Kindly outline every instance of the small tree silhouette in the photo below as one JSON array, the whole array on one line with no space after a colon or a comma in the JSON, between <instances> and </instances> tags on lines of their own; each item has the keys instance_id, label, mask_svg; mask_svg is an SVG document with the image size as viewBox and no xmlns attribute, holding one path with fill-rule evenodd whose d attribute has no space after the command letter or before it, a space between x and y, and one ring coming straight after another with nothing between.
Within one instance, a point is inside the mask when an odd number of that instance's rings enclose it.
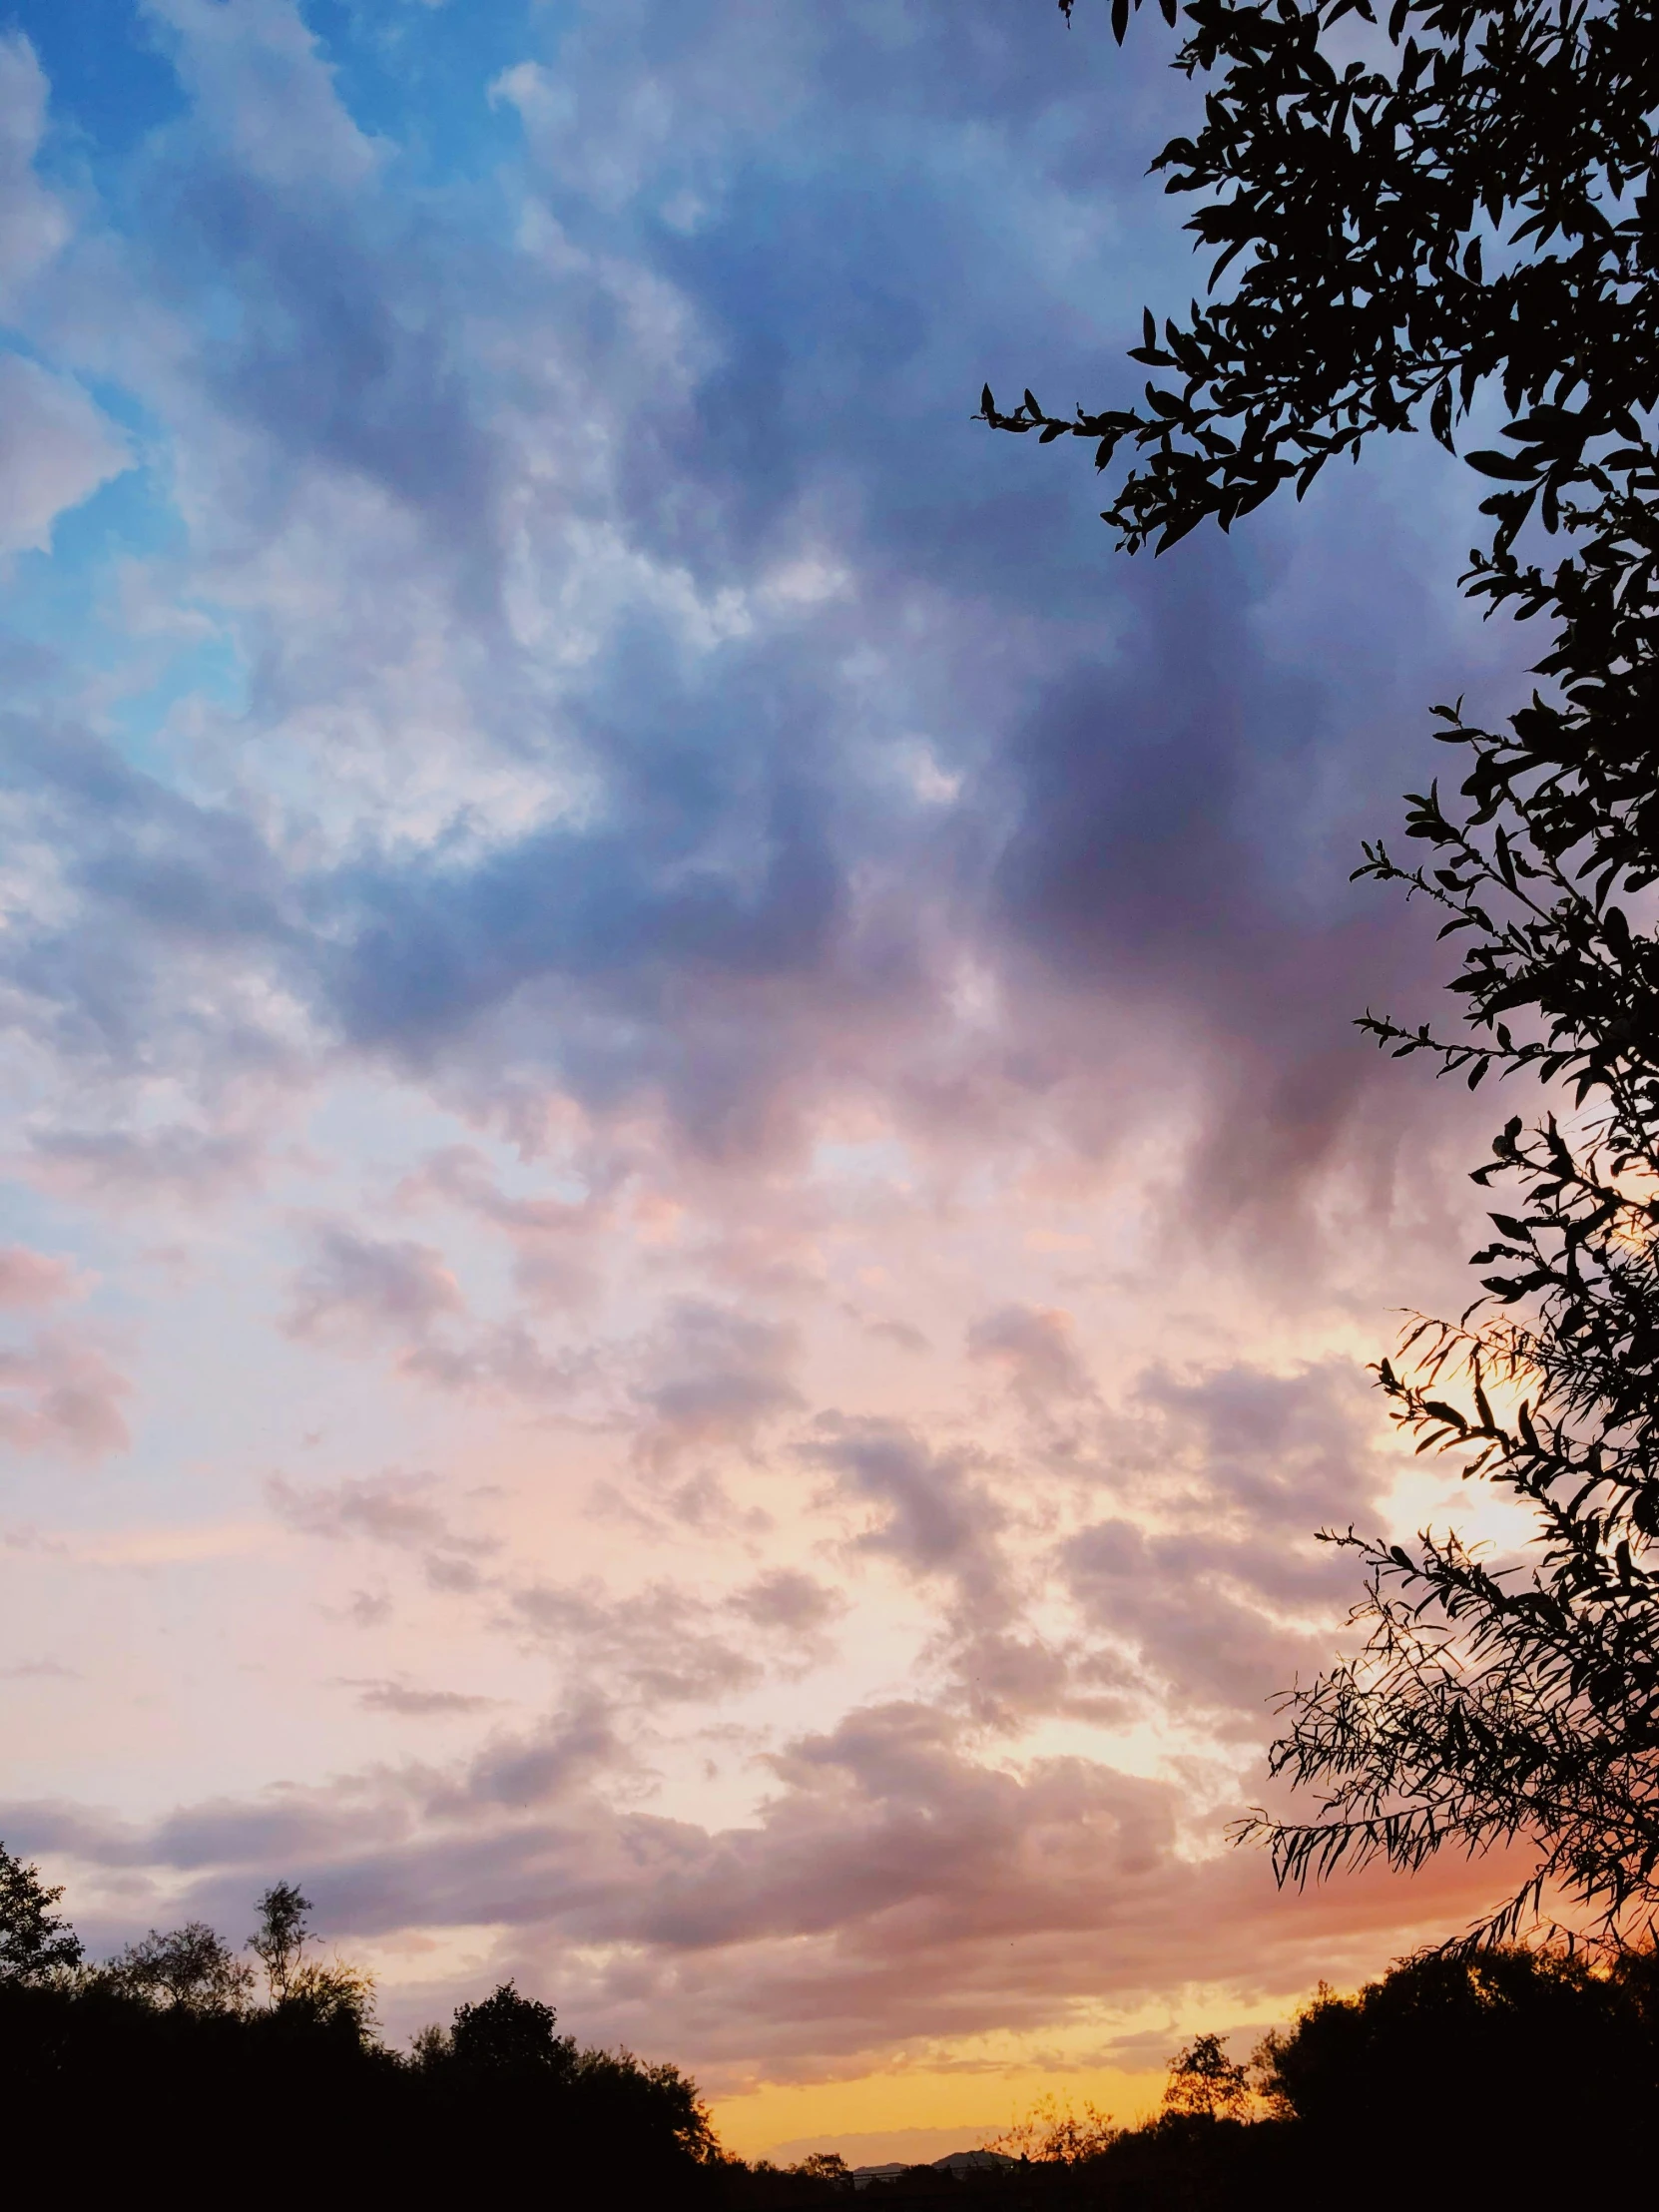
<instances>
[{"instance_id":1,"label":"small tree silhouette","mask_svg":"<svg viewBox=\"0 0 1659 2212\"><path fill-rule=\"evenodd\" d=\"M272 2002L280 2003L287 1995L300 1961L304 1944L312 1933L304 1917L311 1907L294 1883L277 1882L257 1900L262 1923L246 1946L254 1951L265 1967Z\"/></svg>"},{"instance_id":2,"label":"small tree silhouette","mask_svg":"<svg viewBox=\"0 0 1659 2212\"><path fill-rule=\"evenodd\" d=\"M0 1844L0 1980L34 1981L80 1965L84 1948L67 1922L51 1910L62 1896L62 1888L42 1885L37 1867L19 1861Z\"/></svg>"},{"instance_id":3,"label":"small tree silhouette","mask_svg":"<svg viewBox=\"0 0 1659 2212\"><path fill-rule=\"evenodd\" d=\"M1173 2057L1163 2102L1170 2112L1216 2119L1244 2119L1250 2105L1250 2083L1245 2069L1230 2059L1218 2034L1207 2033L1199 2035Z\"/></svg>"},{"instance_id":4,"label":"small tree silhouette","mask_svg":"<svg viewBox=\"0 0 1659 2212\"><path fill-rule=\"evenodd\" d=\"M246 2005L255 1970L236 1956L212 1928L200 1921L163 1934L153 1929L144 1938L127 1946L109 1965L109 1978L118 1988L165 2004L206 2012L240 2011Z\"/></svg>"},{"instance_id":5,"label":"small tree silhouette","mask_svg":"<svg viewBox=\"0 0 1659 2212\"><path fill-rule=\"evenodd\" d=\"M520 1994L511 1979L497 1986L488 1998L456 2008L448 2046L457 2063L476 2070L553 2068L568 2060L572 2049L570 2040L556 2036L556 2013L553 2007Z\"/></svg>"}]
</instances>

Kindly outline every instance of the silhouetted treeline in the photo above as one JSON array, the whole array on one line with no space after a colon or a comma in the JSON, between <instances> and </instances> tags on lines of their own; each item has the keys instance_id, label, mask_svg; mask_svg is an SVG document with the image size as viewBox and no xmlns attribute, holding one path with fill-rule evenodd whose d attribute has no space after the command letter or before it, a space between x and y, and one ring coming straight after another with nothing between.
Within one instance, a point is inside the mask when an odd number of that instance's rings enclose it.
<instances>
[{"instance_id":1,"label":"silhouetted treeline","mask_svg":"<svg viewBox=\"0 0 1659 2212\"><path fill-rule=\"evenodd\" d=\"M708 2198L707 2131L692 2084L674 2068L648 2066L628 2054L583 2048L551 2032L551 2013L502 1988L476 2010L543 2012L549 2029L541 2048L433 2043L407 2058L373 2041L347 2016L330 2017L299 2001L230 2012L160 2004L102 1981L37 1985L0 1981L0 2063L10 2135L50 2144L79 2188L119 2199L142 2171L174 2203L303 2201L313 2205L508 2202L533 2182L538 2201L597 2203L617 2196L681 2204Z\"/></svg>"},{"instance_id":2,"label":"silhouetted treeline","mask_svg":"<svg viewBox=\"0 0 1659 2212\"><path fill-rule=\"evenodd\" d=\"M264 1977L203 1922L150 1936L94 1966L36 1871L0 1849L0 2071L10 2184L19 2201L124 2201L135 2192L179 2205L445 2206L701 2206L755 2212L838 2202L994 2206L1010 2212L1215 2212L1248 2206L1556 2208L1613 2196L1616 2176L1648 2173L1659 2124L1659 1951L1652 1941L1603 1957L1515 1947L1415 1958L1350 1997L1323 1990L1293 2024L1238 2061L1216 2035L1200 2035L1174 2059L1162 2114L1134 2129L1052 2108L1002 2139L1003 2164L988 2171L920 2169L861 2183L829 2153L787 2171L726 2156L688 2075L560 2035L554 2010L505 1983L395 2052L377 2036L372 1980L356 1965L316 1955L300 1891L280 1882L265 1892L248 1944Z\"/></svg>"},{"instance_id":3,"label":"silhouetted treeline","mask_svg":"<svg viewBox=\"0 0 1659 2212\"><path fill-rule=\"evenodd\" d=\"M695 2085L672 2064L649 2065L628 2052L585 2048L558 2032L554 2010L505 1984L419 2035L407 2054L386 2047L375 2030L372 1979L357 1966L308 1954L307 1902L293 1885L277 1883L260 1900L260 1926L249 1941L265 1981L204 1923L149 1936L104 1965L87 1964L79 1938L56 1911L59 1894L0 1846L0 2089L6 2136L5 2175L16 2201L123 2202L134 2195L176 2205L508 2206L528 2195L542 2206L718 2202L719 2158Z\"/></svg>"},{"instance_id":4,"label":"silhouetted treeline","mask_svg":"<svg viewBox=\"0 0 1659 2212\"><path fill-rule=\"evenodd\" d=\"M1603 1962L1517 1948L1411 1960L1352 1997L1323 1991L1288 2031L1267 2037L1247 2063L1231 2062L1216 2037L1202 2036L1176 2059L1163 2113L1138 2128L1050 2128L1051 2156L1041 2146L1010 2169L952 2176L924 2166L856 2191L860 2212L888 2205L991 2206L1008 2212L1235 2212L1238 2207L1341 2207L1350 2212L1457 2207L1459 2212L1625 2201L1648 2200L1659 2111L1659 1961L1651 1944ZM753 2170L728 2179L729 2202L761 2211L854 2199L851 2177Z\"/></svg>"}]
</instances>

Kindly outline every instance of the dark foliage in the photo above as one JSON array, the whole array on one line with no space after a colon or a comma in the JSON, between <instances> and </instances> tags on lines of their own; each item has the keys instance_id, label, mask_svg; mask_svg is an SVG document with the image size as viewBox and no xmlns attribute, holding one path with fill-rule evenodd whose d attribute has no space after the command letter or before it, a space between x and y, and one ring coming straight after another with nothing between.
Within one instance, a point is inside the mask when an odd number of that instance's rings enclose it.
<instances>
[{"instance_id":1,"label":"dark foliage","mask_svg":"<svg viewBox=\"0 0 1659 2212\"><path fill-rule=\"evenodd\" d=\"M37 1873L0 1850L0 1958L21 1958L22 1968L0 1972L0 2075L8 2121L7 2179L20 2200L124 2201L151 2166L170 2203L276 2203L449 2205L520 2198L690 2205L705 2201L717 2178L717 2152L694 2084L677 2070L558 2037L553 2010L504 1984L481 2002L460 2006L450 2031L426 2030L409 2059L387 2049L373 2034L372 1982L355 1966L305 1956L307 1903L291 1885L277 1885L261 1900L262 1928L252 1943L271 1975L269 2002L251 2002L251 1975L211 1929L199 1923L131 1944L109 1967L89 1968Z\"/></svg>"},{"instance_id":2,"label":"dark foliage","mask_svg":"<svg viewBox=\"0 0 1659 2212\"><path fill-rule=\"evenodd\" d=\"M1441 708L1442 739L1464 755L1460 805L1415 794L1406 828L1431 858L1408 868L1377 843L1359 872L1436 901L1462 946L1461 1025L1449 1037L1369 1014L1363 1024L1395 1054L1425 1053L1469 1082L1526 1072L1554 1087L1558 1112L1530 1131L1511 1118L1478 1180L1516 1189L1479 1264L1485 1297L1455 1326L1414 1326L1405 1373L1382 1361L1379 1379L1421 1447L1467 1451L1465 1472L1511 1491L1532 1514L1537 1541L1527 1562L1494 1568L1451 1535L1401 1547L1345 1536L1368 1570L1365 1654L1294 1697L1275 1766L1323 1799L1314 1821L1247 1825L1271 1842L1282 1879L1379 1858L1409 1872L1447 1842L1473 1852L1525 1838L1537 1848L1525 1880L1470 1937L1504 1937L1562 1893L1612 1931L1659 1905L1659 944L1643 921L1659 881L1659 207L1652 189L1659 19L1655 0L1395 0L1382 23L1367 0L1160 1L1186 32L1174 66L1207 82L1202 131L1167 145L1154 164L1173 192L1206 196L1188 226L1211 255L1209 303L1159 327L1149 311L1135 358L1157 373L1139 405L1051 418L1029 392L1010 414L982 401L995 428L1091 438L1102 470L1131 458L1106 514L1126 548L1167 547L1208 517L1223 527L1378 433L1426 429L1445 446L1487 386L1509 411L1503 445L1464 456L1491 484L1488 543L1470 552L1469 593L1551 630L1539 691L1500 733ZM1124 37L1131 0L1113 0L1113 30Z\"/></svg>"},{"instance_id":3,"label":"dark foliage","mask_svg":"<svg viewBox=\"0 0 1659 2212\"><path fill-rule=\"evenodd\" d=\"M238 2010L247 2003L254 1979L253 1970L235 1955L212 1929L199 1921L165 1934L152 1929L144 1938L127 1946L107 1970L111 1984L122 1991L161 2003L214 2012Z\"/></svg>"},{"instance_id":4,"label":"dark foliage","mask_svg":"<svg viewBox=\"0 0 1659 2212\"><path fill-rule=\"evenodd\" d=\"M108 1969L61 1955L49 1969L0 1976L0 2076L8 2122L7 2179L20 2201L124 2201L142 2189L188 2208L213 2204L445 2207L519 2202L768 2212L834 2203L1001 2207L1001 2212L1180 2212L1322 2203L1340 2174L1342 2202L1369 2210L1397 2204L1397 2167L1354 2152L1407 2126L1413 2143L1414 2205L1562 2203L1561 2176L1582 2169L1585 2116L1593 2113L1598 2170L1648 2152L1659 2117L1659 1953L1650 1942L1592 1966L1579 1954L1510 1948L1412 1961L1350 1998L1323 1991L1289 2031L1269 2036L1246 2066L1206 2033L1173 2056L1163 2115L1128 2130L1045 2105L1023 2131L1036 2153L985 2171L917 2167L856 2192L840 2159L820 2154L785 2172L725 2157L687 2076L560 2036L554 2011L505 1982L397 2055L375 2039L365 2004L320 2004L307 1995L303 1936L288 1957L285 1994L256 2005L229 1949L202 1923L133 1945ZM6 1856L0 1940L49 1917L51 1942L73 1940L34 1869ZM366 1987L353 1967L329 1969Z\"/></svg>"},{"instance_id":5,"label":"dark foliage","mask_svg":"<svg viewBox=\"0 0 1659 2212\"><path fill-rule=\"evenodd\" d=\"M69 1925L53 1910L62 1895L62 1888L45 1888L35 1867L21 1863L0 1844L0 1984L37 1981L74 1969L82 1959L82 1945Z\"/></svg>"},{"instance_id":6,"label":"dark foliage","mask_svg":"<svg viewBox=\"0 0 1659 2212\"><path fill-rule=\"evenodd\" d=\"M1418 2113L1442 2135L1455 2133L1475 2111L1482 2129L1521 2144L1535 2157L1548 2129L1537 2107L1539 2073L1547 2067L1551 2100L1559 2100L1561 2136L1571 2136L1567 2114L1617 2109L1646 2131L1659 2087L1659 1991L1651 1948L1623 1954L1608 1969L1592 1970L1581 1955L1505 1945L1458 1958L1440 1954L1412 1959L1351 1998L1322 1992L1289 2034L1269 2038L1258 2058L1265 2090L1305 2126L1333 2139L1362 2136L1404 2110Z\"/></svg>"},{"instance_id":7,"label":"dark foliage","mask_svg":"<svg viewBox=\"0 0 1659 2212\"><path fill-rule=\"evenodd\" d=\"M1467 1956L1413 1959L1349 1998L1323 1990L1289 2030L1267 2036L1247 2067L1230 2059L1220 2038L1202 2034L1173 2059L1164 2114L1081 2156L1067 2155L1062 2129L1053 2156L1033 2158L1003 2173L951 2177L923 2167L851 2195L824 2184L811 2195L802 2176L750 2174L748 2193L728 2201L766 2207L829 2201L837 2195L875 2212L881 2204L1000 2207L1000 2212L1217 2212L1270 2206L1282 2212L1334 2202L1368 2212L1493 2204L1559 2207L1583 2194L1591 2139L1596 2196L1610 2192L1613 2175L1644 2171L1659 2110L1659 1959L1648 1945L1591 1968L1581 1955L1502 1946Z\"/></svg>"},{"instance_id":8,"label":"dark foliage","mask_svg":"<svg viewBox=\"0 0 1659 2212\"><path fill-rule=\"evenodd\" d=\"M567 2075L577 2060L573 2039L557 2037L555 2008L521 1995L511 1981L498 1986L487 1999L458 2007L449 2036L448 2055L454 2067L461 2072L533 2077L550 2072Z\"/></svg>"},{"instance_id":9,"label":"dark foliage","mask_svg":"<svg viewBox=\"0 0 1659 2212\"><path fill-rule=\"evenodd\" d=\"M150 2000L104 1977L0 1985L0 2067L9 2113L28 2116L29 2140L73 2147L73 2167L84 2194L126 2195L133 2184L135 2148L166 2132L171 2202L217 2203L232 2172L237 2202L288 2202L302 2183L306 2201L328 2206L380 2202L433 2206L520 2195L696 2204L716 2180L707 2127L692 2084L672 2066L645 2066L628 2054L576 2049L564 2068L478 2070L448 2057L414 2064L368 2039L349 2017L323 2015L304 2003L233 2010ZM22 2150L7 2161L17 2184Z\"/></svg>"}]
</instances>

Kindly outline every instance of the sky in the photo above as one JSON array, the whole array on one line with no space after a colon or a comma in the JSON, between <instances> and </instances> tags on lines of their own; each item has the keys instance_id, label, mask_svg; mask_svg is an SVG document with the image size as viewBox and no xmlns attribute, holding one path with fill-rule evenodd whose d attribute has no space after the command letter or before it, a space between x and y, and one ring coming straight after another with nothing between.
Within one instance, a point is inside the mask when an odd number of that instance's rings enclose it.
<instances>
[{"instance_id":1,"label":"sky","mask_svg":"<svg viewBox=\"0 0 1659 2212\"><path fill-rule=\"evenodd\" d=\"M1480 487L1419 438L1159 560L1114 553L1085 447L998 437L972 421L980 386L1099 406L1133 395L1142 305L1178 312L1202 277L1147 161L1195 112L1156 18L1114 48L1102 9L997 0L16 0L0 9L0 1838L47 1869L93 1952L195 1917L240 1942L269 1881L298 1880L327 1943L372 1966L394 2037L512 1974L579 2035L687 2065L739 2151L948 2149L1052 2093L1140 2109L1185 2033L1282 2021L1320 1978L1352 1983L1501 1890L1490 1864L1282 1896L1227 1823L1264 1801L1273 1698L1339 1649L1354 1576L1314 1532L1475 1523L1445 1469L1404 1457L1365 1376L1408 1309L1461 1309L1489 1109L1368 1048L1352 1017L1434 1008L1432 930L1349 872L1437 760L1426 708L1512 698L1526 655L1455 596Z\"/></svg>"}]
</instances>

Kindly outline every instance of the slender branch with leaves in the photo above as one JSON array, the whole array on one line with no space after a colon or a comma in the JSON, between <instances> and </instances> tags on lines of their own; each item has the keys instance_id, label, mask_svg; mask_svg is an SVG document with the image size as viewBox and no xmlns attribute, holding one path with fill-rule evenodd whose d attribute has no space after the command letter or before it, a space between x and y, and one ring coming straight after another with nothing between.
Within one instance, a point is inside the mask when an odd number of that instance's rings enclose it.
<instances>
[{"instance_id":1,"label":"slender branch with leaves","mask_svg":"<svg viewBox=\"0 0 1659 2212\"><path fill-rule=\"evenodd\" d=\"M1457 1324L1417 1322L1377 1378L1417 1448L1460 1456L1466 1478L1504 1490L1531 1517L1532 1541L1499 1565L1453 1535L1421 1534L1412 1547L1333 1533L1363 1564L1365 1650L1289 1698L1272 1766L1318 1799L1313 1819L1244 1823L1293 1882L1375 1860L1412 1872L1443 1847L1528 1849L1525 1877L1467 1939L1503 1938L1562 1898L1610 1935L1659 1906L1659 946L1652 925L1659 865L1659 211L1653 190L1659 13L1655 0L1396 0L1383 21L1366 0L1159 0L1182 39L1173 66L1205 87L1203 129L1171 141L1151 165L1172 193L1205 195L1187 227L1211 255L1207 300L1160 324L1149 308L1132 358L1151 371L1140 401L1050 416L1030 391L1006 413L983 391L981 418L1002 432L1087 438L1114 487L1105 515L1126 550L1166 550L1207 518L1227 529L1289 483L1300 499L1333 457L1356 458L1374 434L1426 431L1448 450L1488 388L1507 410L1502 444L1462 455L1492 485L1462 584L1471 597L1550 632L1531 699L1496 733L1441 707L1439 739L1461 755L1458 798L1413 794L1404 830L1428 854L1409 866L1377 841L1356 873L1433 903L1462 952L1451 1032L1368 1013L1361 1025L1395 1056L1423 1055L1468 1083L1532 1076L1547 1088L1543 1115L1510 1117L1475 1180L1502 1193L1477 1299ZM1118 42L1141 0L1112 0Z\"/></svg>"}]
</instances>

